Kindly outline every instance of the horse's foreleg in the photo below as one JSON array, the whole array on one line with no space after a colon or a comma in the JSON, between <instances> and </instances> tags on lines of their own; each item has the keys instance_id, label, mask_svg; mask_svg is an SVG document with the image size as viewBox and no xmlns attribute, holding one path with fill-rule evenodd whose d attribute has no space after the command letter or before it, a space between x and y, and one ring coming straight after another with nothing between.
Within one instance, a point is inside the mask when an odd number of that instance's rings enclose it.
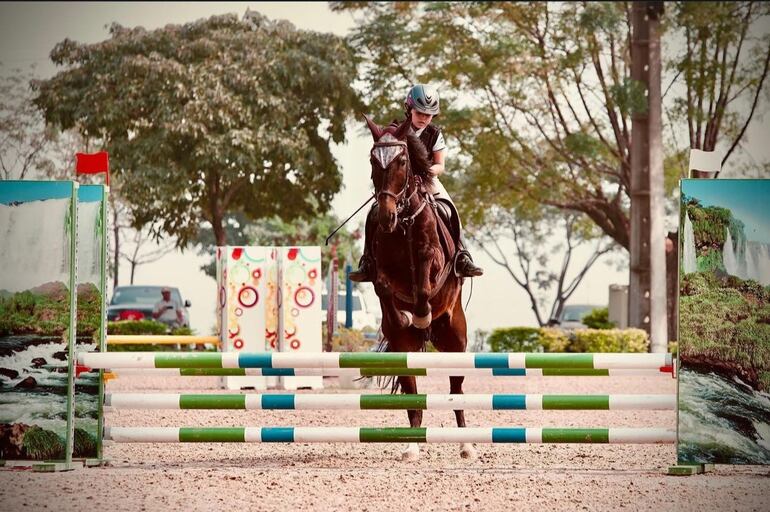
<instances>
[{"instance_id":1,"label":"horse's foreleg","mask_svg":"<svg viewBox=\"0 0 770 512\"><path fill-rule=\"evenodd\" d=\"M403 376L399 378L399 382L402 392L406 394L417 394L416 378L413 376ZM419 457L419 445L416 443L409 443L406 448L401 454L401 460L417 460ZM421 410L408 410L407 412L411 428L418 428L421 426L423 411Z\"/></svg>"},{"instance_id":2,"label":"horse's foreleg","mask_svg":"<svg viewBox=\"0 0 770 512\"><path fill-rule=\"evenodd\" d=\"M431 248L417 251L415 275L416 281L416 299L413 322L415 327L422 329L426 329L432 323L432 312L429 300L431 291L430 272L435 254L435 250Z\"/></svg>"},{"instance_id":3,"label":"horse's foreleg","mask_svg":"<svg viewBox=\"0 0 770 512\"><path fill-rule=\"evenodd\" d=\"M454 376L450 378L450 394L463 394L462 384L464 380L464 376ZM476 458L476 451L472 443L461 443L461 457L464 458L472 459ZM464 414L464 410L454 410L458 427L462 428L466 427Z\"/></svg>"},{"instance_id":4,"label":"horse's foreleg","mask_svg":"<svg viewBox=\"0 0 770 512\"><path fill-rule=\"evenodd\" d=\"M383 317L383 327L387 325L396 331L407 329L413 324L413 316L411 312L400 310L395 306L392 293L389 288L384 284L379 282L375 284L375 291L380 299L381 310Z\"/></svg>"}]
</instances>

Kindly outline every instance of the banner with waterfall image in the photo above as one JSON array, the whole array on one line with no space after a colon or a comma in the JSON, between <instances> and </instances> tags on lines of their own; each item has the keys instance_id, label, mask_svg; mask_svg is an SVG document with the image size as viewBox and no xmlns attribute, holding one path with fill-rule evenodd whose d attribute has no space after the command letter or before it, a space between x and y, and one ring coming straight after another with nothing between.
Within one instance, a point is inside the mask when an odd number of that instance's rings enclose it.
<instances>
[{"instance_id":1,"label":"banner with waterfall image","mask_svg":"<svg viewBox=\"0 0 770 512\"><path fill-rule=\"evenodd\" d=\"M683 463L770 464L770 180L724 180L688 179L681 182L679 298L679 363L678 460Z\"/></svg>"},{"instance_id":2,"label":"banner with waterfall image","mask_svg":"<svg viewBox=\"0 0 770 512\"><path fill-rule=\"evenodd\" d=\"M0 335L0 459L70 462L74 442L72 361L75 320L75 283L77 212L77 182L0 181Z\"/></svg>"},{"instance_id":3,"label":"banner with waterfall image","mask_svg":"<svg viewBox=\"0 0 770 512\"><path fill-rule=\"evenodd\" d=\"M75 351L104 351L106 332L106 303L103 297L103 292L106 288L106 262L107 188L103 185L80 185L78 189L77 236L77 318L75 342ZM75 429L75 448L77 458L102 459L101 418L100 409L103 402L103 381L100 370L90 372L76 372L74 383L75 405L74 413ZM66 370L66 365L62 365L60 371Z\"/></svg>"}]
</instances>

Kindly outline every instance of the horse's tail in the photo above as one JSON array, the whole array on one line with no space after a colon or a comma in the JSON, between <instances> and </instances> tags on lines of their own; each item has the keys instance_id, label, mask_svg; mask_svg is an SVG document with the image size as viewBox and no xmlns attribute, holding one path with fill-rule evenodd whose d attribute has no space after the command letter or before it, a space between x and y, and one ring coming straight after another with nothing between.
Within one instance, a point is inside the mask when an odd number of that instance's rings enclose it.
<instances>
[{"instance_id":1,"label":"horse's tail","mask_svg":"<svg viewBox=\"0 0 770 512\"><path fill-rule=\"evenodd\" d=\"M399 379L396 376L393 375L389 376L379 376L376 378L377 385L381 390L390 387L390 393L395 394L399 391L400 387ZM375 352L386 352L390 351L390 345L389 341L380 330L379 339L376 347Z\"/></svg>"}]
</instances>

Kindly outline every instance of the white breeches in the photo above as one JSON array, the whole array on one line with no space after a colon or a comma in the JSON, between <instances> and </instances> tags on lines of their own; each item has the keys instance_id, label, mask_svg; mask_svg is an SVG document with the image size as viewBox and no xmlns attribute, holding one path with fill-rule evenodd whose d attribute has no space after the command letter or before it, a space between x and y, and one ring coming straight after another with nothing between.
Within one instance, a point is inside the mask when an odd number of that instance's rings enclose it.
<instances>
[{"instance_id":1,"label":"white breeches","mask_svg":"<svg viewBox=\"0 0 770 512\"><path fill-rule=\"evenodd\" d=\"M445 200L451 203L456 211L456 207L451 197L448 193L443 185L437 177L433 177L425 181L427 190L437 198ZM462 228L462 222L458 217L458 222L461 230Z\"/></svg>"},{"instance_id":2,"label":"white breeches","mask_svg":"<svg viewBox=\"0 0 770 512\"><path fill-rule=\"evenodd\" d=\"M426 187L429 192L438 198L443 199L448 201L454 205L454 203L443 185L437 177L430 177L426 182Z\"/></svg>"}]
</instances>

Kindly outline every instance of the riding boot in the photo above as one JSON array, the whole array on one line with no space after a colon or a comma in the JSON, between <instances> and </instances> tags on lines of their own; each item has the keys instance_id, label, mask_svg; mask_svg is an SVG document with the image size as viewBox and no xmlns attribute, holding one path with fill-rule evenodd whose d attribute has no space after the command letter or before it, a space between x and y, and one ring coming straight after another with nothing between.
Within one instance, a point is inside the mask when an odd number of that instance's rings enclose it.
<instances>
[{"instance_id":1,"label":"riding boot","mask_svg":"<svg viewBox=\"0 0 770 512\"><path fill-rule=\"evenodd\" d=\"M477 277L483 275L483 269L475 265L469 252L465 247L466 247L461 234L458 240L460 249L459 249L455 265L455 269L456 273L463 277Z\"/></svg>"},{"instance_id":2,"label":"riding boot","mask_svg":"<svg viewBox=\"0 0 770 512\"><path fill-rule=\"evenodd\" d=\"M450 201L441 198L437 200L440 204L438 210L442 219L449 228L457 248L454 267L455 273L461 277L477 277L483 275L483 269L475 265L463 239L462 235L462 231L459 219L459 215L455 207ZM449 208L442 208L441 205L445 205Z\"/></svg>"},{"instance_id":3,"label":"riding boot","mask_svg":"<svg viewBox=\"0 0 770 512\"><path fill-rule=\"evenodd\" d=\"M372 256L371 244L373 240L373 231L376 225L376 203L370 210L367 216L365 227L364 250L359 262L359 268L348 275L352 282L373 282L375 275L374 260Z\"/></svg>"}]
</instances>

